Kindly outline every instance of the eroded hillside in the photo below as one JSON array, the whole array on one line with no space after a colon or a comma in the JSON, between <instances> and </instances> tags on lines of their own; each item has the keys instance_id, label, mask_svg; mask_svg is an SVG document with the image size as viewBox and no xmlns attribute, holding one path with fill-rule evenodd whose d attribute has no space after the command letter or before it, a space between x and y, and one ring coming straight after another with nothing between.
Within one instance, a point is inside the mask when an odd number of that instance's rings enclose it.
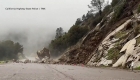
<instances>
[{"instance_id":1,"label":"eroded hillside","mask_svg":"<svg viewBox=\"0 0 140 80\"><path fill-rule=\"evenodd\" d=\"M140 15L138 11L140 1L138 0L123 0L121 3L116 5L113 9L108 15L104 16L100 23L97 24L95 28L94 28L75 45L65 51L60 59L60 63L61 62L72 64L85 64L95 66L100 66L102 65L107 66L111 66L116 67L121 66L126 67L127 65L125 64L129 64L132 59L137 63L136 67L140 66L139 63L140 56L138 55L139 53L139 48L140 40L139 42L140 26ZM121 16L120 14L118 17L117 12L121 12Z\"/></svg>"}]
</instances>

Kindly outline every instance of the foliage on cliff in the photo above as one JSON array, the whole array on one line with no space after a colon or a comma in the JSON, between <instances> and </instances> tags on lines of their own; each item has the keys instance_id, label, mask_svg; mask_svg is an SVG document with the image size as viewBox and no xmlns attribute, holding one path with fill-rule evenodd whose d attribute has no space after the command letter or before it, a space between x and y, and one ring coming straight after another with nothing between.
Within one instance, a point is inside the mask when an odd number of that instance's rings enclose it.
<instances>
[{"instance_id":1,"label":"foliage on cliff","mask_svg":"<svg viewBox=\"0 0 140 80\"><path fill-rule=\"evenodd\" d=\"M56 56L59 55L65 50L69 47L77 43L79 40L80 39L88 32L88 28L87 27L83 27L76 25L72 26L69 30L67 34L66 32L63 36L61 36L51 41L50 46L49 44L49 48L51 52L51 54Z\"/></svg>"}]
</instances>

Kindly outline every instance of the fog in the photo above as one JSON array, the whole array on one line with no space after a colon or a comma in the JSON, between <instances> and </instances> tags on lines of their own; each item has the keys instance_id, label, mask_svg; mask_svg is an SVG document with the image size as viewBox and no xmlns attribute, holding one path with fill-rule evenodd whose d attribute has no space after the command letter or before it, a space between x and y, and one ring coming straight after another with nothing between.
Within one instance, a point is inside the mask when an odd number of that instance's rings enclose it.
<instances>
[{"instance_id":1,"label":"fog","mask_svg":"<svg viewBox=\"0 0 140 80\"><path fill-rule=\"evenodd\" d=\"M23 45L24 49L24 54L28 55L32 55L36 53L36 51L41 49L44 47L48 47L49 44L52 39L54 39L56 28L61 27L67 32L70 27L75 23L76 19L87 13L89 9L88 9L87 5L89 4L91 0L58 0L60 1L52 0L10 0L0 0L0 15L0 41L5 40L11 40L15 42L18 42ZM6 8L45 8L45 10L6 10Z\"/></svg>"},{"instance_id":2,"label":"fog","mask_svg":"<svg viewBox=\"0 0 140 80\"><path fill-rule=\"evenodd\" d=\"M15 42L18 42L23 45L24 49L24 54L29 55L35 54L37 50L39 50L43 48L44 47L48 47L49 44L52 39L54 39L56 28L61 27L63 28L65 32L67 32L71 26L75 23L76 19L87 13L89 9L87 5L91 3L89 2L92 0L55 0L21 0L0 0L0 15L0 41L3 40L11 40ZM7 10L7 8L45 8L45 10Z\"/></svg>"},{"instance_id":3,"label":"fog","mask_svg":"<svg viewBox=\"0 0 140 80\"><path fill-rule=\"evenodd\" d=\"M35 28L30 29L32 28L25 28L27 29L23 28L10 28L6 29L6 28L1 29L2 31L0 32L1 40L13 40L14 42L18 42L23 45L24 49L24 54L29 55L33 55L33 54L37 52L35 51L42 49L43 47L47 47L51 40L55 38L54 37L55 33L51 31L53 31L56 29L51 28L49 31L49 28L33 27Z\"/></svg>"}]
</instances>

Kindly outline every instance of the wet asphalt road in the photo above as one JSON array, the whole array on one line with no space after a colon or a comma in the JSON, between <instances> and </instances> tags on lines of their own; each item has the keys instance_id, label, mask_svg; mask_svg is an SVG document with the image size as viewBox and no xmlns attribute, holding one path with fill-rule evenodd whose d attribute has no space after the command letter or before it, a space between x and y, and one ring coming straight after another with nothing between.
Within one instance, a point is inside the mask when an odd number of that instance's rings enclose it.
<instances>
[{"instance_id":1,"label":"wet asphalt road","mask_svg":"<svg viewBox=\"0 0 140 80\"><path fill-rule=\"evenodd\" d=\"M92 68L88 68L83 66L79 66L61 65L46 64L28 63L26 64L22 63L8 63L10 64L0 65L0 80L140 80L140 72L135 72L123 70L110 69Z\"/></svg>"}]
</instances>

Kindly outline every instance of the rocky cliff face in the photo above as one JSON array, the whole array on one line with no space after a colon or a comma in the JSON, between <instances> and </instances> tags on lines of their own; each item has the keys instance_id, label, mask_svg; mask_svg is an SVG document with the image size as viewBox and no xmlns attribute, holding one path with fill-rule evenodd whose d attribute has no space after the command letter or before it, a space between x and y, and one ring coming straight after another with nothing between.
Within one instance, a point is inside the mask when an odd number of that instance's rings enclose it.
<instances>
[{"instance_id":1,"label":"rocky cliff face","mask_svg":"<svg viewBox=\"0 0 140 80\"><path fill-rule=\"evenodd\" d=\"M59 60L62 62L72 64L85 64L95 66L102 66L102 65L106 66L119 67L119 66L128 67L132 60L134 60L135 64L135 68L136 67L140 66L140 24L140 14L137 13L136 10L140 2L139 0L125 0L127 1L123 10L122 16L120 17L118 21L113 24L111 23L112 15L116 13L112 12L107 16L103 18L101 22L84 37L83 37L81 41L79 42L74 46L68 49L62 56ZM130 13L134 12L133 13L133 14Z\"/></svg>"}]
</instances>

